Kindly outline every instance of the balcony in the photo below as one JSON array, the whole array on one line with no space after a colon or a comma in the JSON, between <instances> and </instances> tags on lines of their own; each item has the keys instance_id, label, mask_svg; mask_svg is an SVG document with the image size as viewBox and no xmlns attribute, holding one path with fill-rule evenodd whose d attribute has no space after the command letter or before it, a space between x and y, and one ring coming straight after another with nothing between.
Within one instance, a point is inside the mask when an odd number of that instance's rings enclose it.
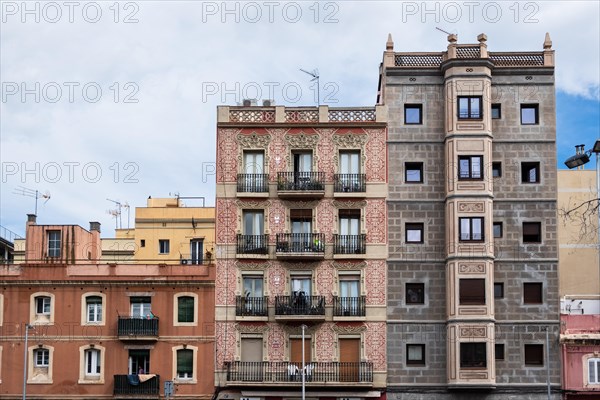
<instances>
[{"instance_id":1,"label":"balcony","mask_svg":"<svg viewBox=\"0 0 600 400\"><path fill-rule=\"evenodd\" d=\"M325 191L324 176L324 172L279 172L277 178L277 189L279 197L284 198L319 198L324 196Z\"/></svg>"},{"instance_id":2,"label":"balcony","mask_svg":"<svg viewBox=\"0 0 600 400\"><path fill-rule=\"evenodd\" d=\"M237 234L237 240L236 253L238 256L238 258L265 258L268 254L268 245L269 235L249 235Z\"/></svg>"},{"instance_id":3,"label":"balcony","mask_svg":"<svg viewBox=\"0 0 600 400\"><path fill-rule=\"evenodd\" d=\"M316 320L324 320L325 316L325 300L324 296L309 296L304 294L304 292L296 293L296 292L291 296L275 296L275 316L276 320L301 320L305 319Z\"/></svg>"},{"instance_id":4,"label":"balcony","mask_svg":"<svg viewBox=\"0 0 600 400\"><path fill-rule=\"evenodd\" d=\"M237 174L237 197L268 197L269 189L269 174Z\"/></svg>"},{"instance_id":5,"label":"balcony","mask_svg":"<svg viewBox=\"0 0 600 400\"><path fill-rule=\"evenodd\" d=\"M118 316L118 338L121 340L157 340L158 336L159 319L156 317L149 318L137 317L124 317Z\"/></svg>"},{"instance_id":6,"label":"balcony","mask_svg":"<svg viewBox=\"0 0 600 400\"><path fill-rule=\"evenodd\" d=\"M339 297L335 296L333 299L333 317L366 317L366 296L352 297Z\"/></svg>"},{"instance_id":7,"label":"balcony","mask_svg":"<svg viewBox=\"0 0 600 400\"><path fill-rule=\"evenodd\" d=\"M366 253L366 234L354 235L340 235L334 234L334 247L333 251L334 255L334 258L356 258L354 257L362 258ZM337 256L345 256L343 257L335 257Z\"/></svg>"},{"instance_id":8,"label":"balcony","mask_svg":"<svg viewBox=\"0 0 600 400\"><path fill-rule=\"evenodd\" d=\"M364 197L366 190L366 174L334 174L334 197Z\"/></svg>"},{"instance_id":9,"label":"balcony","mask_svg":"<svg viewBox=\"0 0 600 400\"><path fill-rule=\"evenodd\" d=\"M281 233L276 235L276 256L281 259L323 259L325 251L324 247L324 234L320 233Z\"/></svg>"},{"instance_id":10,"label":"balcony","mask_svg":"<svg viewBox=\"0 0 600 400\"><path fill-rule=\"evenodd\" d=\"M134 396L138 399L142 396L149 396L146 398L157 398L160 392L160 375L155 375L142 383L138 375L114 375L114 397L118 396L124 398L129 398L129 396ZM148 375L144 376L148 378Z\"/></svg>"},{"instance_id":11,"label":"balcony","mask_svg":"<svg viewBox=\"0 0 600 400\"><path fill-rule=\"evenodd\" d=\"M232 386L241 384L248 385L264 386L270 384L284 386L301 386L303 371L305 376L305 382L307 386L337 386L350 384L354 386L359 385L367 387L372 386L373 380L373 365L369 362L308 362L303 370L301 363L287 362L253 362L235 361L225 363L227 383Z\"/></svg>"},{"instance_id":12,"label":"balcony","mask_svg":"<svg viewBox=\"0 0 600 400\"><path fill-rule=\"evenodd\" d=\"M236 316L249 317L264 317L268 316L268 296L258 297L236 296Z\"/></svg>"}]
</instances>

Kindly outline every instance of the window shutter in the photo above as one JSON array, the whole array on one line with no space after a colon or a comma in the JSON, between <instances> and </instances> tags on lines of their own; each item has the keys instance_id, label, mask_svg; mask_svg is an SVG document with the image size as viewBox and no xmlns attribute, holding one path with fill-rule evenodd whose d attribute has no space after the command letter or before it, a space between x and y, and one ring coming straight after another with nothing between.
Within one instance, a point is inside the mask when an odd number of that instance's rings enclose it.
<instances>
[{"instance_id":1,"label":"window shutter","mask_svg":"<svg viewBox=\"0 0 600 400\"><path fill-rule=\"evenodd\" d=\"M177 350L177 373L184 373L193 374L193 351L185 349L183 350Z\"/></svg>"}]
</instances>

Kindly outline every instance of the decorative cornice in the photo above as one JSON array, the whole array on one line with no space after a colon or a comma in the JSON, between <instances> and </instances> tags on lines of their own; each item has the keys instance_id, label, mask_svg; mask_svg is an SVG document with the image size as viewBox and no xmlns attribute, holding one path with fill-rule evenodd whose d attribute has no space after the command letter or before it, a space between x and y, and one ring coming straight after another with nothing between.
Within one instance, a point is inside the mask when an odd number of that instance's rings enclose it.
<instances>
[{"instance_id":1,"label":"decorative cornice","mask_svg":"<svg viewBox=\"0 0 600 400\"><path fill-rule=\"evenodd\" d=\"M262 334L268 331L270 327L266 324L259 324L261 325L253 324L244 324L236 323L235 325L235 329L241 333L250 334Z\"/></svg>"},{"instance_id":2,"label":"decorative cornice","mask_svg":"<svg viewBox=\"0 0 600 400\"><path fill-rule=\"evenodd\" d=\"M319 202L318 200L308 201L290 201L284 200L280 202L285 206L283 207L285 207L289 209L313 209L317 206Z\"/></svg>"},{"instance_id":3,"label":"decorative cornice","mask_svg":"<svg viewBox=\"0 0 600 400\"><path fill-rule=\"evenodd\" d=\"M292 134L294 135L289 134L285 135L284 138L289 148L304 149L308 149L310 148L315 149L319 140L319 134L312 134L308 135L304 133L299 134Z\"/></svg>"},{"instance_id":4,"label":"decorative cornice","mask_svg":"<svg viewBox=\"0 0 600 400\"><path fill-rule=\"evenodd\" d=\"M268 200L239 200L239 199L235 201L236 206L241 209L264 209L268 208L271 204L272 203Z\"/></svg>"},{"instance_id":5,"label":"decorative cornice","mask_svg":"<svg viewBox=\"0 0 600 400\"><path fill-rule=\"evenodd\" d=\"M369 137L365 134L333 134L333 142L340 148L347 148L354 149L358 148L362 149L367 141Z\"/></svg>"},{"instance_id":6,"label":"decorative cornice","mask_svg":"<svg viewBox=\"0 0 600 400\"><path fill-rule=\"evenodd\" d=\"M287 262L282 262L281 264L285 269L290 270L315 270L319 264L320 263L312 262L299 262L295 263Z\"/></svg>"},{"instance_id":7,"label":"decorative cornice","mask_svg":"<svg viewBox=\"0 0 600 400\"><path fill-rule=\"evenodd\" d=\"M236 261L236 268L241 271L252 271L261 270L263 271L269 268L269 263L265 262L266 263L253 263Z\"/></svg>"},{"instance_id":8,"label":"decorative cornice","mask_svg":"<svg viewBox=\"0 0 600 400\"><path fill-rule=\"evenodd\" d=\"M354 262L333 262L332 265L334 269L341 270L352 270L363 269L367 267L367 263L363 261L358 263Z\"/></svg>"},{"instance_id":9,"label":"decorative cornice","mask_svg":"<svg viewBox=\"0 0 600 400\"><path fill-rule=\"evenodd\" d=\"M271 140L271 135L259 135L255 132L248 135L242 134L237 134L237 141L242 149L267 149L268 145Z\"/></svg>"},{"instance_id":10,"label":"decorative cornice","mask_svg":"<svg viewBox=\"0 0 600 400\"><path fill-rule=\"evenodd\" d=\"M302 330L301 326L287 325L283 325L283 329L286 334L291 335L300 335L302 334ZM309 335L313 335L316 333L318 325L306 325L305 334Z\"/></svg>"},{"instance_id":11,"label":"decorative cornice","mask_svg":"<svg viewBox=\"0 0 600 400\"><path fill-rule=\"evenodd\" d=\"M366 200L354 201L347 201L333 200L332 203L333 206L340 209L350 209L363 208L367 206L367 202Z\"/></svg>"},{"instance_id":12,"label":"decorative cornice","mask_svg":"<svg viewBox=\"0 0 600 400\"><path fill-rule=\"evenodd\" d=\"M459 270L458 272L462 274L484 274L485 272L485 264L459 264Z\"/></svg>"},{"instance_id":13,"label":"decorative cornice","mask_svg":"<svg viewBox=\"0 0 600 400\"><path fill-rule=\"evenodd\" d=\"M460 201L462 202L458 202L458 211L460 212L464 212L483 213L484 211L484 203L482 202L464 202Z\"/></svg>"},{"instance_id":14,"label":"decorative cornice","mask_svg":"<svg viewBox=\"0 0 600 400\"><path fill-rule=\"evenodd\" d=\"M480 338L485 338L487 335L487 330L485 327L481 327L469 326L467 327L461 327L460 330L459 336L463 338L471 338L475 337Z\"/></svg>"},{"instance_id":15,"label":"decorative cornice","mask_svg":"<svg viewBox=\"0 0 600 400\"><path fill-rule=\"evenodd\" d=\"M367 329L366 325L365 325L361 323L360 325L344 325L334 324L331 329L336 333L339 334L359 334L365 332Z\"/></svg>"}]
</instances>

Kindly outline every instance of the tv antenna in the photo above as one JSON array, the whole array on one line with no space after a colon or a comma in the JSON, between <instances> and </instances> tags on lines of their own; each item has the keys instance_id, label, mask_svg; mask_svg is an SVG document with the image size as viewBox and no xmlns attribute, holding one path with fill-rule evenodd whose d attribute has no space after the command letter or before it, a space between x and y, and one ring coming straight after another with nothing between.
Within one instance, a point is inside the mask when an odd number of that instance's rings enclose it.
<instances>
[{"instance_id":1,"label":"tv antenna","mask_svg":"<svg viewBox=\"0 0 600 400\"><path fill-rule=\"evenodd\" d=\"M129 218L129 206L127 203L123 204L121 202L107 198L106 200L107 200L114 203L116 207L115 209L107 210L107 213L114 217L115 219L116 229L120 229L122 228L122 224L121 215L122 214L121 209L125 206L128 210L128 220ZM129 221L128 224L129 226Z\"/></svg>"},{"instance_id":2,"label":"tv antenna","mask_svg":"<svg viewBox=\"0 0 600 400\"><path fill-rule=\"evenodd\" d=\"M444 33L448 35L451 35L452 33L446 31L438 27L435 28L435 29Z\"/></svg>"},{"instance_id":3,"label":"tv antenna","mask_svg":"<svg viewBox=\"0 0 600 400\"><path fill-rule=\"evenodd\" d=\"M319 73L318 69L314 69L311 73L311 71L307 71L301 68L300 67L300 71L312 76L311 82L316 81L317 83L317 105L320 105L320 88L319 77Z\"/></svg>"},{"instance_id":4,"label":"tv antenna","mask_svg":"<svg viewBox=\"0 0 600 400\"><path fill-rule=\"evenodd\" d=\"M38 199L42 198L46 199L44 203L45 205L51 197L50 192L46 190L43 194L37 190L32 189L20 186L15 189L14 194L18 194L23 196L35 198L35 215L37 215L37 211Z\"/></svg>"}]
</instances>

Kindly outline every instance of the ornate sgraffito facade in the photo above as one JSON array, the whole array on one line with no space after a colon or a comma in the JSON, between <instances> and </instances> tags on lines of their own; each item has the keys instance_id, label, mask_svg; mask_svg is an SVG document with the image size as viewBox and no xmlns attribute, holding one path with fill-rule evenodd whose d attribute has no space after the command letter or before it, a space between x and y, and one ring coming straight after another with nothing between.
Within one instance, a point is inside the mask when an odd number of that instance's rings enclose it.
<instances>
[{"instance_id":1,"label":"ornate sgraffito facade","mask_svg":"<svg viewBox=\"0 0 600 400\"><path fill-rule=\"evenodd\" d=\"M254 395L264 398L264 391L273 392L267 398L286 398L279 388L287 386L298 389L303 374L311 397L330 397L342 392L357 397L386 388L386 299L387 211L386 126L383 107L376 112L372 109L329 110L323 106L315 109L275 107L241 107L219 107L219 120L217 128L217 196L216 343L217 351L215 385L236 396ZM304 329L304 371L302 367L302 325Z\"/></svg>"}]
</instances>

